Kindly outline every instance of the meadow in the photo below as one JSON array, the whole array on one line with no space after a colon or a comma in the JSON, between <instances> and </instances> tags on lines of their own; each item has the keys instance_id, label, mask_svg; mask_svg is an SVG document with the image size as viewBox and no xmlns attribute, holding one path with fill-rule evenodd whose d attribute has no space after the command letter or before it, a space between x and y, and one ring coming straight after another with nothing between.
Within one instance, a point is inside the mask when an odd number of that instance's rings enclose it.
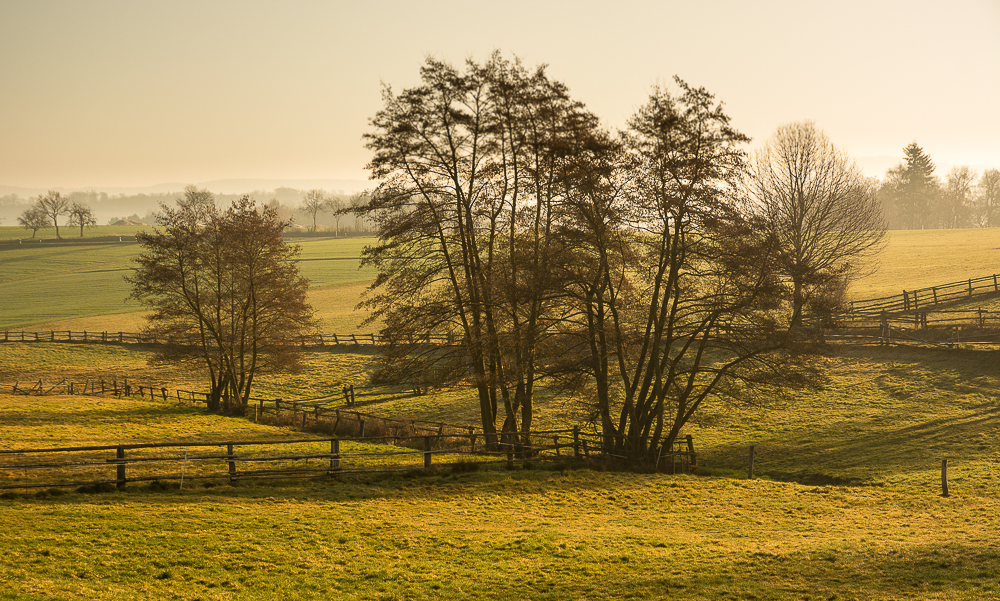
<instances>
[{"instance_id":1,"label":"meadow","mask_svg":"<svg viewBox=\"0 0 1000 601\"><path fill-rule=\"evenodd\" d=\"M242 599L246 598L475 599L655 598L704 599L1000 599L1000 511L999 359L996 350L829 345L811 358L826 376L816 387L778 396L761 406L708 405L690 426L702 468L694 475L615 473L563 464L550 470L524 464L511 471L434 470L402 476L346 476L277 484L131 485L120 491L49 490L0 495L0 599L103 598ZM113 345L4 343L0 350L0 448L101 444L150 440L259 439L310 436L292 429L213 415L186 404L80 396L23 397L6 394L14 381L113 377L197 389L200 375L182 366L149 363L153 350ZM990 230L892 232L876 281L858 280L861 296L876 296L995 272L997 247ZM311 297L332 323L356 303L367 274L356 272L361 239L302 241L304 269L323 285ZM372 349L339 347L307 353L304 372L264 376L259 392L289 399L322 396L349 382L364 387ZM88 267L50 255L31 271L31 255L10 255L6 245L0 251L4 309L19 302L8 282L67 278L128 266L109 251L94 250ZM382 416L473 424L477 414L470 390L456 389L368 404L365 410ZM548 393L538 399L537 429L587 423L584 400ZM117 323L116 316L73 317L71 306L60 324ZM949 459L951 496L940 496L940 460ZM755 480L745 479L749 446L756 450ZM28 305L19 319L32 321Z\"/></svg>"}]
</instances>

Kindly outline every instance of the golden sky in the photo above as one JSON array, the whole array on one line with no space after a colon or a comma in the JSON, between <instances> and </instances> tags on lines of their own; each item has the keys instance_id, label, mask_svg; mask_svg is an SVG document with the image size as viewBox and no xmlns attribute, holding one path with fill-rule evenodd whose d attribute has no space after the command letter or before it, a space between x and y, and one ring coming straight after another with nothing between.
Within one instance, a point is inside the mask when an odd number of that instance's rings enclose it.
<instances>
[{"instance_id":1,"label":"golden sky","mask_svg":"<svg viewBox=\"0 0 1000 601\"><path fill-rule=\"evenodd\" d=\"M0 184L30 187L132 186L238 178L305 179L365 179L368 156L360 138L379 105L382 81L399 90L417 84L419 67L428 54L457 64L469 56L482 60L496 48L529 64L548 63L550 76L563 82L611 127L621 127L656 83L670 83L675 74L693 85L706 87L724 101L736 128L761 141L782 123L812 118L835 142L856 157L901 157L901 148L915 139L939 165L1000 166L1000 0L682 1L511 1L486 3L462 1L222 1L0 0Z\"/></svg>"}]
</instances>

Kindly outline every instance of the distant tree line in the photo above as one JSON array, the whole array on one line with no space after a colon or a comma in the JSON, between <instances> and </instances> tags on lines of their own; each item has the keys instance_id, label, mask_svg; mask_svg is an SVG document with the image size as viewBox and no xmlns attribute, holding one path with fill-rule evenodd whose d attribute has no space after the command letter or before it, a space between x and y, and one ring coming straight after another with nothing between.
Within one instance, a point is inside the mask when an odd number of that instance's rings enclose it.
<instances>
[{"instance_id":1,"label":"distant tree line","mask_svg":"<svg viewBox=\"0 0 1000 601\"><path fill-rule=\"evenodd\" d=\"M72 192L65 195L56 191L49 191L46 195L25 199L13 194L0 197L0 207L5 215L15 216L19 225L32 233L34 238L40 230L54 228L57 237L61 239L60 224L78 226L82 228L98 224L98 213L117 215L106 220L109 225L124 223L155 225L162 213L158 207L162 204L170 204L180 196L174 193L155 194L111 195L101 192ZM352 207L367 202L363 194L348 194L318 190L303 191L291 188L279 188L272 191L257 191L249 194L258 198L268 198L265 204L274 210L293 228L298 227L311 231L323 230L340 234L349 233L365 233L373 231L372 223L362 216L357 216L351 211ZM212 198L222 206L230 206L246 195L226 194L214 194Z\"/></svg>"},{"instance_id":2,"label":"distant tree line","mask_svg":"<svg viewBox=\"0 0 1000 601\"><path fill-rule=\"evenodd\" d=\"M920 229L994 227L1000 226L1000 169L987 169L979 176L966 165L950 169L943 183L935 174L935 166L930 157L915 141L903 148L904 159L900 164L888 170L879 190L879 198L889 226L893 229Z\"/></svg>"}]
</instances>

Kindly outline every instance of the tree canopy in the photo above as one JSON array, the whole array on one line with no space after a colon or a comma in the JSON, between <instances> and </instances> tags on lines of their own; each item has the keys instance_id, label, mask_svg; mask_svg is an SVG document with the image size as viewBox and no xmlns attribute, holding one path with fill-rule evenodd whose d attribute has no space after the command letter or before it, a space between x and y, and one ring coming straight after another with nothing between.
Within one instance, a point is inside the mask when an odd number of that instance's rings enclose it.
<instances>
[{"instance_id":1,"label":"tree canopy","mask_svg":"<svg viewBox=\"0 0 1000 601\"><path fill-rule=\"evenodd\" d=\"M608 452L647 461L672 442L688 419L712 396L741 394L776 357L782 340L773 315L782 296L772 244L751 220L735 184L745 163L744 136L730 126L728 117L708 92L677 80L678 94L657 88L621 134L612 134L543 67L531 69L496 55L483 63L467 61L464 71L431 58L423 65L420 85L396 94L387 86L365 142L374 155L368 169L380 184L368 201L354 210L377 223L380 241L365 250L364 261L379 272L364 301L390 341L378 379L438 384L469 382L477 388L482 425L491 446L508 436L525 443L530 438L535 385L544 378L592 397L595 421L604 429ZM426 335L450 335L458 344L442 347L419 344Z\"/></svg>"},{"instance_id":2,"label":"tree canopy","mask_svg":"<svg viewBox=\"0 0 1000 601\"><path fill-rule=\"evenodd\" d=\"M210 379L210 409L238 413L246 410L256 375L263 370L294 369L298 366L298 336L312 324L312 311L305 299L309 283L300 275L296 264L299 247L287 244L280 235L289 223L280 220L273 209L256 205L249 197L244 197L222 213L207 203L180 202L177 209L161 204L161 227L136 235L143 249L130 276L125 276L132 288L131 297L152 309L147 330L168 342L160 359L193 361L205 367Z\"/></svg>"}]
</instances>

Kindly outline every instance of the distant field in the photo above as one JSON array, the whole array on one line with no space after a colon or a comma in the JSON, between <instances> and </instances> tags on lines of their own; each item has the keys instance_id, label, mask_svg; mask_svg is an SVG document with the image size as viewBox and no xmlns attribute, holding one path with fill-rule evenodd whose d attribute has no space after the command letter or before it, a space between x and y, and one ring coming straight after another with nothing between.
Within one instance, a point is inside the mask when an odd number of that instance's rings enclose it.
<instances>
[{"instance_id":1,"label":"distant field","mask_svg":"<svg viewBox=\"0 0 1000 601\"><path fill-rule=\"evenodd\" d=\"M68 238L62 242L0 243L0 329L53 329L133 331L142 323L139 304L127 300L129 289L122 277L130 271L131 261L141 248L133 241L75 241ZM359 237L338 239L296 237L291 240L302 246L300 270L311 282L310 300L315 306L322 330L353 333L366 315L353 312L364 286L374 277L373 270L359 270L360 250L374 239Z\"/></svg>"},{"instance_id":2,"label":"distant field","mask_svg":"<svg viewBox=\"0 0 1000 601\"><path fill-rule=\"evenodd\" d=\"M861 299L900 294L904 290L912 290L972 278L1000 273L1000 228L983 229L888 231L888 244L880 256L874 258L875 273L857 280L852 286L851 297Z\"/></svg>"},{"instance_id":3,"label":"distant field","mask_svg":"<svg viewBox=\"0 0 1000 601\"><path fill-rule=\"evenodd\" d=\"M127 301L128 289L122 279L139 247L129 238L138 228L90 227L83 242L64 232L65 241L12 242L24 234L23 228L0 226L0 329L57 329L127 331L137 329L143 318L136 303ZM852 298L866 298L898 294L904 291L1000 272L1000 229L890 231L886 250L874 260L877 271L854 282L851 293ZM358 270L361 248L375 239L359 237L338 239L295 236L289 239L303 248L301 270L313 282L310 297L323 331L341 333L370 333L375 327L358 327L366 314L354 310L367 283L374 277L373 269Z\"/></svg>"}]
</instances>

